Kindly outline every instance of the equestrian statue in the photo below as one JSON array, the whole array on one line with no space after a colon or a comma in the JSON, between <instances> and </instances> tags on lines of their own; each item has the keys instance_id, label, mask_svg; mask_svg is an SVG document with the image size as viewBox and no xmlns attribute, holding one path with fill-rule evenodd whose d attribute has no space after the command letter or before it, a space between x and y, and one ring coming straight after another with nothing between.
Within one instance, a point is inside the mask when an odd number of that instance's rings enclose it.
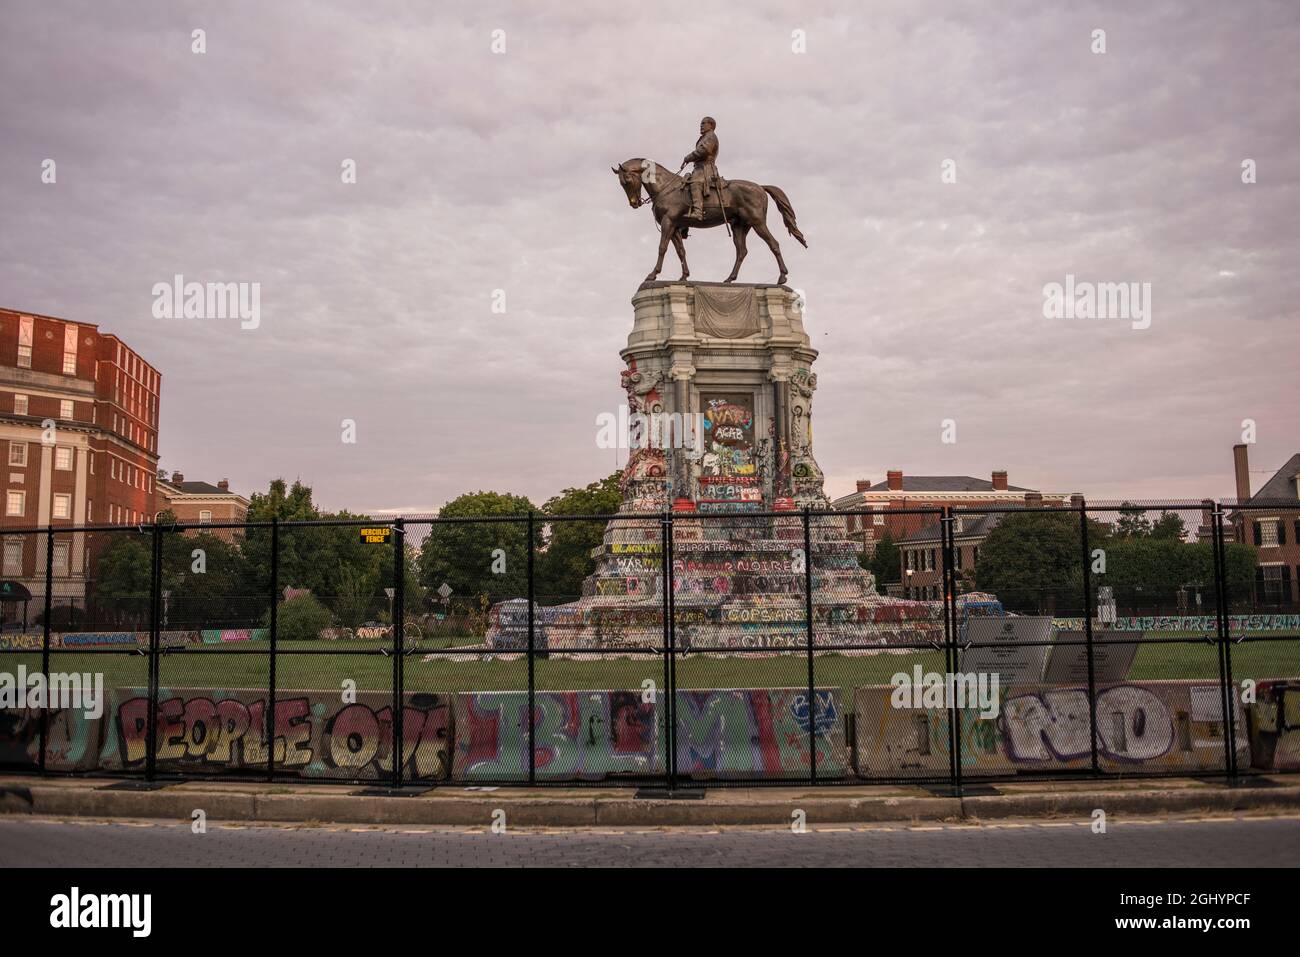
<instances>
[{"instance_id":1,"label":"equestrian statue","mask_svg":"<svg viewBox=\"0 0 1300 957\"><path fill-rule=\"evenodd\" d=\"M706 116L700 122L700 136L693 151L686 155L676 173L650 159L634 158L612 168L632 208L638 208L648 200L661 233L657 262L645 281L654 281L661 271L667 246L671 241L682 265L682 281L690 276L683 242L691 227L709 228L722 225L731 233L736 253L735 262L726 282L734 282L746 254L746 239L751 228L766 242L776 259L780 272L777 284L785 284L788 271L777 241L766 225L768 197L774 199L788 232L806 248L807 242L797 225L793 207L784 192L776 186L761 186L748 181L721 179L715 164L719 149L715 120ZM693 170L684 178L679 174L690 163ZM649 199L642 199L643 188Z\"/></svg>"}]
</instances>

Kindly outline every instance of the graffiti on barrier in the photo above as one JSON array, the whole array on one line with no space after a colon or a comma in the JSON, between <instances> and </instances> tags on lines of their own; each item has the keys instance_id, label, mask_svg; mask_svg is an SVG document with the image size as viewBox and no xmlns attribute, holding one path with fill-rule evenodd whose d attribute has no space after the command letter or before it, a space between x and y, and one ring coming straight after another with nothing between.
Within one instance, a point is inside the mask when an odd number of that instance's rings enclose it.
<instances>
[{"instance_id":1,"label":"graffiti on barrier","mask_svg":"<svg viewBox=\"0 0 1300 957\"><path fill-rule=\"evenodd\" d=\"M815 707L809 708L807 689L728 689L677 692L677 765L679 773L697 778L806 776L810 765L808 715L814 714L819 776L842 776L846 763L841 702L838 690L818 689ZM662 710L654 703L644 702L640 691L589 691L581 692L538 692L534 718L537 737L535 772L539 780L599 779L607 776L662 774L665 766ZM457 695L455 709L455 757L452 775L458 780L519 780L528 777L527 700L526 692L487 692Z\"/></svg>"},{"instance_id":2,"label":"graffiti on barrier","mask_svg":"<svg viewBox=\"0 0 1300 957\"><path fill-rule=\"evenodd\" d=\"M1212 770L1224 766L1222 709L1217 685L1194 680L1170 680L1112 685L1098 689L1096 708L1098 758L1103 768L1116 771L1146 766L1174 770ZM1074 687L1014 685L1002 689L998 718L981 719L973 710L960 711L958 738L962 765L970 772L1003 773L1021 768L1040 769L1087 766L1091 760L1090 708L1086 689ZM890 685L855 689L858 760L863 767L900 773L944 774L949 765L947 709L897 709L889 701ZM1246 761L1250 748L1239 734L1239 758ZM1244 728L1245 714L1238 704L1235 721Z\"/></svg>"},{"instance_id":3,"label":"graffiti on barrier","mask_svg":"<svg viewBox=\"0 0 1300 957\"><path fill-rule=\"evenodd\" d=\"M1251 763L1253 767L1266 770L1291 771L1300 770L1300 680L1260 681L1256 688L1256 703L1248 708Z\"/></svg>"},{"instance_id":4,"label":"graffiti on barrier","mask_svg":"<svg viewBox=\"0 0 1300 957\"><path fill-rule=\"evenodd\" d=\"M535 774L542 780L599 779L610 775L654 773L660 765L661 736L656 705L642 701L640 691L583 691L579 692L538 692L535 696L534 724L536 733ZM526 691L462 693L455 700L455 756L452 775L459 780L507 780L528 778L528 697Z\"/></svg>"},{"instance_id":5,"label":"graffiti on barrier","mask_svg":"<svg viewBox=\"0 0 1300 957\"><path fill-rule=\"evenodd\" d=\"M380 692L358 692L354 703L343 703L338 692L285 690L277 694L271 722L275 766L308 777L376 778L392 773L393 712L391 696ZM156 731L157 763L171 770L207 767L234 770L254 770L267 766L267 699L261 691L215 691L207 689L160 689L157 710ZM441 694L408 693L403 700L403 772L411 779L438 779L447 776L450 734L448 699ZM144 689L118 689L110 706L111 717L99 763L106 770L141 768L147 757L149 700Z\"/></svg>"},{"instance_id":6,"label":"graffiti on barrier","mask_svg":"<svg viewBox=\"0 0 1300 957\"><path fill-rule=\"evenodd\" d=\"M862 776L945 776L949 769L949 712L942 708L892 708L892 684L852 689L853 757L849 758L844 699L839 688L819 688L810 701L806 688L690 690L677 692L675 737L678 774L699 780L803 778L810 772L809 725L813 723L819 777ZM279 691L272 715L263 689L163 689L158 693L155 741L160 772L262 771L268 762L268 736L278 771L307 778L367 780L392 774L393 715L389 693L362 691L348 704L334 690ZM539 781L560 781L663 775L668 744L662 699L638 690L538 691L535 697L535 766ZM527 779L530 752L527 691L406 694L403 701L403 774L410 780L510 781ZM1098 755L1103 770L1208 771L1223 768L1223 716L1218 684L1201 680L1161 680L1100 686L1096 703ZM959 711L958 750L967 775L1087 767L1092 757L1087 691L1077 686L1035 684L1003 687L997 719L981 719L975 710ZM53 771L141 772L148 756L149 700L143 688L119 688L111 692L103 718L89 719L78 709L51 709L47 729L46 765ZM1254 703L1235 706L1239 765L1263 770L1300 771L1300 677L1259 680ZM0 709L0 765L31 769L39 763L40 709Z\"/></svg>"},{"instance_id":7,"label":"graffiti on barrier","mask_svg":"<svg viewBox=\"0 0 1300 957\"><path fill-rule=\"evenodd\" d=\"M807 776L812 763L809 742L809 715L813 714L819 776L828 778L841 776L845 768L845 744L839 695L837 690L817 689L814 704L810 709L807 689L736 690L682 691L677 694L677 761L679 771L697 778L774 778Z\"/></svg>"}]
</instances>

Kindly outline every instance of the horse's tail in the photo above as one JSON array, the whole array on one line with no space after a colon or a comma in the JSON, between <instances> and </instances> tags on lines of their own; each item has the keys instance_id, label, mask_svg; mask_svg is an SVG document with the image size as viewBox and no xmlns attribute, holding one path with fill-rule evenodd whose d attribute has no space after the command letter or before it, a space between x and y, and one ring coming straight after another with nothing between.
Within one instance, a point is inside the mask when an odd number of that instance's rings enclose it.
<instances>
[{"instance_id":1,"label":"horse's tail","mask_svg":"<svg viewBox=\"0 0 1300 957\"><path fill-rule=\"evenodd\" d=\"M762 188L773 198L782 216L785 225L790 234L806 248L808 244L805 238L797 226L795 212L787 196L780 188L773 186L763 186Z\"/></svg>"}]
</instances>

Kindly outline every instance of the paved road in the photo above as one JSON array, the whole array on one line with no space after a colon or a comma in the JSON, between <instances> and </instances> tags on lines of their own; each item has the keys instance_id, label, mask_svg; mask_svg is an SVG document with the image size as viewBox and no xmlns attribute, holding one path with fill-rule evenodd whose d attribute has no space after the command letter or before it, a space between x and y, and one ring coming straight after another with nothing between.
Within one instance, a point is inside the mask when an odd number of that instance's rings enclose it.
<instances>
[{"instance_id":1,"label":"paved road","mask_svg":"<svg viewBox=\"0 0 1300 957\"><path fill-rule=\"evenodd\" d=\"M496 835L483 829L415 827L298 827L212 825L206 834L193 835L188 824L0 818L0 868L27 866L267 867L280 866L722 866L1008 866L1211 866L1215 865L1300 866L1300 816L1238 816L1111 822L1106 835L1094 834L1085 822L1028 822L974 825L822 827L799 834L778 828L681 828L650 830L572 829L519 829Z\"/></svg>"}]
</instances>

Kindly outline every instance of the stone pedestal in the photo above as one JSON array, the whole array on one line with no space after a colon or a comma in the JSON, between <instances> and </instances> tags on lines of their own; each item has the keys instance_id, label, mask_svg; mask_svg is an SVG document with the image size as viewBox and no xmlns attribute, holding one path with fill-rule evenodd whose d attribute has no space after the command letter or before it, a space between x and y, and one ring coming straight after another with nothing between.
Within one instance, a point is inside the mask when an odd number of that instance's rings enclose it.
<instances>
[{"instance_id":1,"label":"stone pedestal","mask_svg":"<svg viewBox=\"0 0 1300 957\"><path fill-rule=\"evenodd\" d=\"M679 499L693 501L700 512L772 511L779 500L790 499L796 507L826 508L822 474L812 454L811 402L817 379L810 369L817 356L804 329L797 294L783 286L706 283L645 283L632 299L636 318L622 354L629 410L648 417L649 439L646 448L633 450L625 476L625 511L663 510Z\"/></svg>"},{"instance_id":2,"label":"stone pedestal","mask_svg":"<svg viewBox=\"0 0 1300 957\"><path fill-rule=\"evenodd\" d=\"M581 600L541 612L548 650L663 646L662 514L673 514L673 575L676 647L719 652L807 647L806 562L812 566L814 646L820 649L880 645L905 633L912 642L939 621L937 606L877 596L871 574L861 569L843 517L824 514L830 506L812 448L812 398L818 381L811 368L817 356L804 329L797 295L785 286L659 282L642 284L632 299L636 317L622 355L631 429L629 460L622 477L623 513L632 517L611 519ZM805 554L804 509L809 509L810 554Z\"/></svg>"}]
</instances>

